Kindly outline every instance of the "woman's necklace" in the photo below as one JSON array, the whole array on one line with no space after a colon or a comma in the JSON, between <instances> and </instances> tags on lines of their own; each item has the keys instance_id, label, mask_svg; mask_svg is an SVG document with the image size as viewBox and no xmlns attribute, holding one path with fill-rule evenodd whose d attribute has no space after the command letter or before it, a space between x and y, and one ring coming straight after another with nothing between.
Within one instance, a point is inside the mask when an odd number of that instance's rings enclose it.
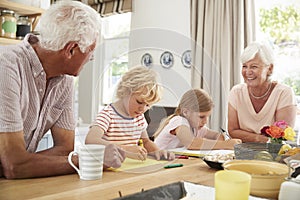
<instances>
[{"instance_id":1,"label":"woman's necklace","mask_svg":"<svg viewBox=\"0 0 300 200\"><path fill-rule=\"evenodd\" d=\"M272 86L272 83L269 83L269 86L266 92L261 96L255 96L252 92L250 87L249 92L250 96L256 99L261 99L268 95Z\"/></svg>"}]
</instances>

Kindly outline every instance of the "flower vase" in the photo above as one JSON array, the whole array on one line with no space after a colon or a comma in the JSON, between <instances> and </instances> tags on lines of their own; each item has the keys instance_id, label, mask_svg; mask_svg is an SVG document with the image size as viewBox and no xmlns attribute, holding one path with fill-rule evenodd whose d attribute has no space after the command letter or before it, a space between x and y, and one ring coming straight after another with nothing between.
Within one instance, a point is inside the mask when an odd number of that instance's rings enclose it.
<instances>
[{"instance_id":1,"label":"flower vase","mask_svg":"<svg viewBox=\"0 0 300 200\"><path fill-rule=\"evenodd\" d=\"M275 158L278 154L279 151L283 144L281 143L267 143L267 148L269 153Z\"/></svg>"}]
</instances>

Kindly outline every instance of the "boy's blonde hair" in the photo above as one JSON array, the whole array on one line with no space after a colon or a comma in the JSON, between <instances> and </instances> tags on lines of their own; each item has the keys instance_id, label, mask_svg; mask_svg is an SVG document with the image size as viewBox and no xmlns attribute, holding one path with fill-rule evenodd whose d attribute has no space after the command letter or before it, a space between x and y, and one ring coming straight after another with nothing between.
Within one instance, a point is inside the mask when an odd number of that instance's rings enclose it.
<instances>
[{"instance_id":1,"label":"boy's blonde hair","mask_svg":"<svg viewBox=\"0 0 300 200\"><path fill-rule=\"evenodd\" d=\"M210 111L213 107L214 105L212 99L207 92L202 89L191 89L184 93L181 99L177 108L175 109L174 114L171 115L161 122L161 124L158 129L154 134L154 137L157 137L162 130L169 122L174 116L183 116L183 109L187 109L194 112L205 112Z\"/></svg>"},{"instance_id":2,"label":"boy's blonde hair","mask_svg":"<svg viewBox=\"0 0 300 200\"><path fill-rule=\"evenodd\" d=\"M157 79L157 74L155 71L143 66L138 66L140 67L136 67L132 68L123 75L118 85L116 95L117 98L120 99L132 94L138 94L144 99L146 103L151 104L153 104L159 101L161 97L161 86L158 84Z\"/></svg>"}]
</instances>

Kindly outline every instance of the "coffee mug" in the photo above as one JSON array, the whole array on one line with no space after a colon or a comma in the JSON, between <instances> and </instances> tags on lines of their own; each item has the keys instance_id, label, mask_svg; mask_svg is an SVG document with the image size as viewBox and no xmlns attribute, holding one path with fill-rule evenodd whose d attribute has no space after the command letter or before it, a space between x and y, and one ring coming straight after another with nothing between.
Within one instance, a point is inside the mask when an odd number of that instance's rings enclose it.
<instances>
[{"instance_id":1,"label":"coffee mug","mask_svg":"<svg viewBox=\"0 0 300 200\"><path fill-rule=\"evenodd\" d=\"M81 145L77 147L74 151L70 152L68 157L68 161L72 167L76 170L81 180L93 180L100 179L102 178L103 170L103 161L104 157L105 145L91 144L87 144L85 145ZM72 156L74 155L78 155L79 168L76 167L72 161Z\"/></svg>"},{"instance_id":2,"label":"coffee mug","mask_svg":"<svg viewBox=\"0 0 300 200\"><path fill-rule=\"evenodd\" d=\"M250 193L251 177L248 173L240 171L232 170L220 170L222 171L217 171L215 174L215 199L218 200L248 200Z\"/></svg>"}]
</instances>

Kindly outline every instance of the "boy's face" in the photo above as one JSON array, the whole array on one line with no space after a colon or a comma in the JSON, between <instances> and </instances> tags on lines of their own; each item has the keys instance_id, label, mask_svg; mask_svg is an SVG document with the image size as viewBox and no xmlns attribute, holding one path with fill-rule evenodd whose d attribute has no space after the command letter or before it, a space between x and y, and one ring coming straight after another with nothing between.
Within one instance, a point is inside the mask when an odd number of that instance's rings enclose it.
<instances>
[{"instance_id":1,"label":"boy's face","mask_svg":"<svg viewBox=\"0 0 300 200\"><path fill-rule=\"evenodd\" d=\"M134 118L139 116L140 115L144 113L150 108L150 104L149 104L142 99L140 95L141 94L133 94L131 95L130 95L126 98L124 100L126 110L129 115L129 116Z\"/></svg>"}]
</instances>

